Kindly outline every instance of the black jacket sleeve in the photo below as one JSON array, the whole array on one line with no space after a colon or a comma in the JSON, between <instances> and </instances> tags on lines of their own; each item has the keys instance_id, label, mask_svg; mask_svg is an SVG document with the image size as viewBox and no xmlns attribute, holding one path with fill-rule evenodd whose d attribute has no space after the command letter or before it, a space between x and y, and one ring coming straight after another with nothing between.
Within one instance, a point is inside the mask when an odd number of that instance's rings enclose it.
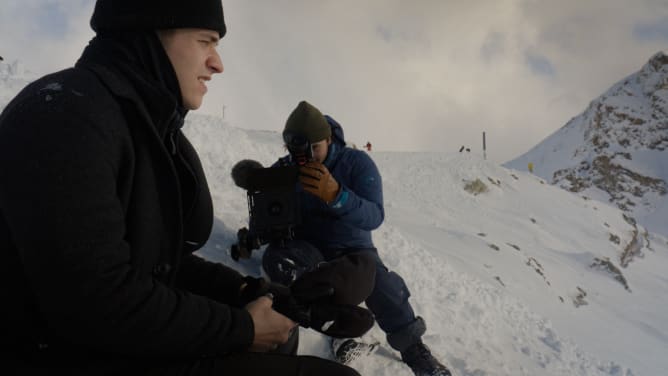
<instances>
[{"instance_id":1,"label":"black jacket sleeve","mask_svg":"<svg viewBox=\"0 0 668 376\"><path fill-rule=\"evenodd\" d=\"M242 275L235 270L225 265L208 261L193 254L187 254L183 259L181 265L181 269L177 277L177 285L194 293L211 298L219 302L236 306L240 305L240 289L244 282Z\"/></svg>"},{"instance_id":2,"label":"black jacket sleeve","mask_svg":"<svg viewBox=\"0 0 668 376\"><path fill-rule=\"evenodd\" d=\"M140 355L218 355L246 347L251 344L254 335L252 319L247 311L229 306L204 297L164 285L142 270L134 258L143 250L135 249L125 240L126 226L123 208L116 191L119 166L131 142L118 139L127 136L101 126L99 121L91 121L90 116L75 113L82 106L68 106L57 98L51 98L47 110L27 111L41 106L37 101L45 101L44 97L35 97L32 103L15 103L12 111L5 113L0 121L0 208L8 226L41 313L53 337L64 343L102 351ZM236 279L232 272L225 276Z\"/></svg>"}]
</instances>

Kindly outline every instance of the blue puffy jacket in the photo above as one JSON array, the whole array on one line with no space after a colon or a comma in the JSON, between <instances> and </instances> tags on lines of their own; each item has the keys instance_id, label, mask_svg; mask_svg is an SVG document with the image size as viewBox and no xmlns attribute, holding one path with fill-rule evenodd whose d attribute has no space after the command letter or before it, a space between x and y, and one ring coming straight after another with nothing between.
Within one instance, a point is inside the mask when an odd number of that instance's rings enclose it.
<instances>
[{"instance_id":1,"label":"blue puffy jacket","mask_svg":"<svg viewBox=\"0 0 668 376\"><path fill-rule=\"evenodd\" d=\"M346 147L342 127L331 117L325 116L332 129L332 140L327 157L324 163L341 187L340 192L334 201L328 205L318 198L302 190L299 185L297 189L301 196L301 203L303 224L296 231L296 237L308 241L320 249L353 248L373 248L371 231L379 227L384 219L384 213L381 176L375 164L366 152Z\"/></svg>"}]
</instances>

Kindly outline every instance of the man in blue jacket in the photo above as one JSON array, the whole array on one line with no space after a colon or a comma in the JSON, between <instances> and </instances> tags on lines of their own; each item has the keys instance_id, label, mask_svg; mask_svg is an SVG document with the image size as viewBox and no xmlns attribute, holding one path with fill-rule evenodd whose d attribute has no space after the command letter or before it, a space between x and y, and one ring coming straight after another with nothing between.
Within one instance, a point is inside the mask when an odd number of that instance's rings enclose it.
<instances>
[{"instance_id":1,"label":"man in blue jacket","mask_svg":"<svg viewBox=\"0 0 668 376\"><path fill-rule=\"evenodd\" d=\"M384 217L381 176L376 166L367 153L346 147L342 127L332 118L324 115L309 103L302 101L290 115L283 130L283 137L287 147L307 140L311 147L312 158L307 161L298 161L293 155L282 158L283 163L301 164L298 187L303 223L295 232L295 239L282 247L276 244L270 244L263 257L263 266L268 275L274 280L288 285L302 273L316 267L319 262L328 261L353 253L365 253L372 256L376 262L375 287L366 302L367 307L372 311L379 325L387 334L388 343L401 353L402 358L417 376L450 376L448 369L436 360L421 340L426 328L424 320L416 316L408 300L410 294L403 279L384 265L372 241L371 232L382 224Z\"/></svg>"}]
</instances>

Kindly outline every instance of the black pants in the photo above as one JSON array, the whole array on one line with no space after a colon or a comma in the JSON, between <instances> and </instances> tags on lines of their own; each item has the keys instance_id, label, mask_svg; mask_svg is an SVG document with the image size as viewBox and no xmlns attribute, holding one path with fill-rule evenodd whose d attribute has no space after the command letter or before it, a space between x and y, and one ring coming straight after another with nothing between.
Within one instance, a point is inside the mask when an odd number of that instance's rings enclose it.
<instances>
[{"instance_id":1,"label":"black pants","mask_svg":"<svg viewBox=\"0 0 668 376\"><path fill-rule=\"evenodd\" d=\"M247 352L230 355L220 359L205 359L189 364L168 364L164 367L153 369L147 375L182 376L215 376L220 375L269 376L360 376L354 369L330 360L309 356L295 356L278 354L254 353Z\"/></svg>"},{"instance_id":2,"label":"black pants","mask_svg":"<svg viewBox=\"0 0 668 376\"><path fill-rule=\"evenodd\" d=\"M183 360L155 359L150 361L93 361L82 359L74 361L76 365L52 364L27 364L23 362L11 362L3 364L3 375L20 376L38 376L57 375L80 376L159 376L226 376L230 375L253 376L360 376L355 370L344 365L328 360L310 356L297 356L267 353L254 353L246 352L226 356L221 358L210 358L195 360Z\"/></svg>"},{"instance_id":3,"label":"black pants","mask_svg":"<svg viewBox=\"0 0 668 376\"><path fill-rule=\"evenodd\" d=\"M221 359L207 359L185 364L174 364L149 370L148 375L181 376L224 376L229 375L268 376L281 375L292 376L333 376L337 375L348 376L360 376L357 372L351 368L332 361L310 356L295 356L298 346L299 331L295 331L286 344L282 345L272 353L252 353L248 352L232 354Z\"/></svg>"},{"instance_id":4,"label":"black pants","mask_svg":"<svg viewBox=\"0 0 668 376\"><path fill-rule=\"evenodd\" d=\"M74 357L72 353L42 354L29 357L22 356L5 360L0 353L0 361L3 365L3 369L9 368L9 375L33 376L52 375L85 376L206 376L226 376L230 375L251 376L336 376L360 376L355 370L341 364L317 357L291 355L296 353L298 343L298 331L284 344L273 353L256 353L246 352L230 354L219 358L189 359L129 359L107 358L102 354L92 357L82 354Z\"/></svg>"},{"instance_id":5,"label":"black pants","mask_svg":"<svg viewBox=\"0 0 668 376\"><path fill-rule=\"evenodd\" d=\"M35 364L31 362L3 362L3 375L20 376L36 376L57 375L80 376L159 376L226 376L230 375L251 376L360 376L355 370L344 365L328 360L310 356L298 356L268 353L255 353L245 352L225 356L220 358L208 358L195 360L163 359L125 361L116 359L107 361L102 360L78 359L68 364L59 363L55 364Z\"/></svg>"}]
</instances>

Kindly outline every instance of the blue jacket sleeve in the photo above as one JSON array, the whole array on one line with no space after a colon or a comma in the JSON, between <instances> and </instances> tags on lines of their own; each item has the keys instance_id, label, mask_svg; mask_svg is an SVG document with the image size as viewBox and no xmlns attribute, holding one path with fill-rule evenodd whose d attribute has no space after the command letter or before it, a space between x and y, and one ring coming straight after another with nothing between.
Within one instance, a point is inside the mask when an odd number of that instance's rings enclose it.
<instances>
[{"instance_id":1,"label":"blue jacket sleeve","mask_svg":"<svg viewBox=\"0 0 668 376\"><path fill-rule=\"evenodd\" d=\"M334 202L330 206L330 210L341 220L355 227L368 231L378 228L384 220L384 212L382 186L382 180L379 172L373 160L365 153L358 152L348 161L342 166L337 166L332 173L342 187Z\"/></svg>"}]
</instances>

